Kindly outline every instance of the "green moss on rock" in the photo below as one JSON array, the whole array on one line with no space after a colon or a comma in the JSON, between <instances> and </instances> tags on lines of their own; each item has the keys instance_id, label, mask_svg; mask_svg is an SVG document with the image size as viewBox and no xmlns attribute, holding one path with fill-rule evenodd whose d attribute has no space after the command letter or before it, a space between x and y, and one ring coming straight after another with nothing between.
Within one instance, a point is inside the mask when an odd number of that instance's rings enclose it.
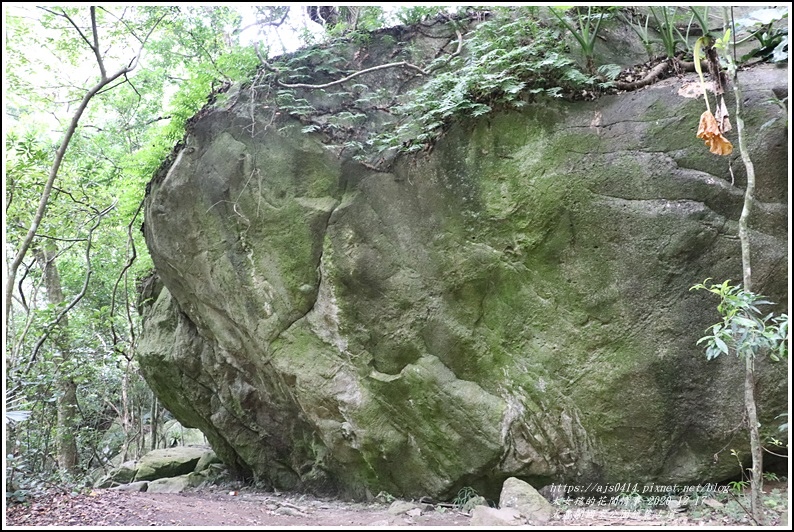
<instances>
[{"instance_id":1,"label":"green moss on rock","mask_svg":"<svg viewBox=\"0 0 794 532\"><path fill-rule=\"evenodd\" d=\"M336 492L361 497L383 491L406 497L452 497L467 484L494 498L503 480L513 476L534 481L675 483L717 481L736 475L727 446L741 420L740 364L728 357L708 362L694 343L717 317L713 303L687 290L705 278L740 278L735 220L743 193L731 180L724 160L710 157L686 125L699 106L663 84L636 93L577 103L551 102L452 126L431 153L397 160L389 174L332 157L318 139L284 123L255 140L246 131L248 116L232 104L197 122L189 147L147 198L146 240L166 288L147 315L140 359L144 374L165 405L183 424L202 428L221 460L276 487ZM775 214L785 207L786 176L765 172L758 192L776 203L759 210L755 221L757 289L774 300L786 301L786 218ZM785 375L759 361L765 393L761 408L765 424L785 408ZM754 154L786 155L766 141L750 142ZM782 82L771 72L766 87Z\"/></svg>"}]
</instances>

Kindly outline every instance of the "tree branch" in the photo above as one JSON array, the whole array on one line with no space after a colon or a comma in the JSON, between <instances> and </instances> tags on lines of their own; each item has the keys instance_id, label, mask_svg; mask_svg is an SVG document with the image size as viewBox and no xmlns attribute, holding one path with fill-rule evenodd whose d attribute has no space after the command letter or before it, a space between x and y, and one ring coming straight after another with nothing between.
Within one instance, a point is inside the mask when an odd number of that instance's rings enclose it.
<instances>
[{"instance_id":1,"label":"tree branch","mask_svg":"<svg viewBox=\"0 0 794 532\"><path fill-rule=\"evenodd\" d=\"M163 14L154 24L144 39L136 55L130 63L108 78L104 74L101 80L84 95L74 115L57 151L46 183L43 190L36 212L26 235L8 268L8 275L5 289L6 329L8 331L13 290L17 271L28 251L45 214L51 193L66 151L75 132L78 124L91 99L103 88L114 81L119 77L132 71L137 66L140 56L149 37L162 20L167 14ZM86 38L78 28L81 37Z\"/></svg>"},{"instance_id":2,"label":"tree branch","mask_svg":"<svg viewBox=\"0 0 794 532\"><path fill-rule=\"evenodd\" d=\"M34 322L34 315L31 313L27 304L24 300L24 294L22 288L22 280L20 280L19 292L22 298L22 303L25 308L27 315L24 328L18 336L17 340L11 351L11 361L8 362L7 367L10 368L16 365L16 361L22 348L28 333ZM33 292L38 291L43 281L43 276L33 283ZM23 280L31 268L27 266Z\"/></svg>"},{"instance_id":3,"label":"tree branch","mask_svg":"<svg viewBox=\"0 0 794 532\"><path fill-rule=\"evenodd\" d=\"M77 243L78 242L85 242L87 238L65 238L57 237L46 235L39 235L40 239L61 242Z\"/></svg>"},{"instance_id":4,"label":"tree branch","mask_svg":"<svg viewBox=\"0 0 794 532\"><path fill-rule=\"evenodd\" d=\"M116 20L125 27L130 34L139 42L142 40L136 35L134 28L131 28L129 24L123 18L126 12L126 8L122 14L120 18L106 8L100 6L99 9L100 9Z\"/></svg>"},{"instance_id":5,"label":"tree branch","mask_svg":"<svg viewBox=\"0 0 794 532\"><path fill-rule=\"evenodd\" d=\"M424 75L430 74L422 68L405 61L401 61L377 66L358 71L344 78L324 84L302 84L304 83L291 84L283 83L276 76L276 83L281 87L292 88L323 89L344 83L360 75L389 68L401 67L405 67L413 69ZM259 50L257 42L255 44L255 50L258 57L266 69L277 74L281 72L268 63Z\"/></svg>"},{"instance_id":6,"label":"tree branch","mask_svg":"<svg viewBox=\"0 0 794 532\"><path fill-rule=\"evenodd\" d=\"M290 7L288 6L281 18L278 22L271 21L267 22L257 21L253 23L234 31L236 35L252 27L259 26L274 27L278 28L284 23L290 11ZM257 9L259 14L263 14L262 12Z\"/></svg>"},{"instance_id":7,"label":"tree branch","mask_svg":"<svg viewBox=\"0 0 794 532\"><path fill-rule=\"evenodd\" d=\"M51 14L56 16L65 18L69 22L73 28L77 30L78 34L95 53L98 53L98 48L95 48L91 41L87 38L80 28L66 13L62 8L60 13L58 13L49 9L40 6L39 8ZM96 40L96 32L94 27L94 35ZM95 22L93 15L91 19ZM91 9L94 10L93 6Z\"/></svg>"},{"instance_id":8,"label":"tree branch","mask_svg":"<svg viewBox=\"0 0 794 532\"><path fill-rule=\"evenodd\" d=\"M406 67L417 71L421 74L426 76L430 73L421 68L405 61L399 62L380 65L359 71L358 71L344 78L324 84L315 85L298 83L296 84L290 84L284 83L279 80L276 80L280 87L289 88L322 89L344 83L360 75L389 68L402 67Z\"/></svg>"},{"instance_id":9,"label":"tree branch","mask_svg":"<svg viewBox=\"0 0 794 532\"><path fill-rule=\"evenodd\" d=\"M438 64L430 68L429 72L435 71L449 63L452 59L460 54L462 50L463 42L463 36L461 32L456 29L456 34L458 38L458 45L456 51L446 57L444 62Z\"/></svg>"},{"instance_id":10,"label":"tree branch","mask_svg":"<svg viewBox=\"0 0 794 532\"><path fill-rule=\"evenodd\" d=\"M104 64L99 49L98 29L96 19L95 7L91 5L90 11L92 30L93 44L85 35L79 27L62 8L60 14L45 8L41 8L55 15L64 17L77 31L80 36L88 45L94 54L100 69L101 79L105 79L106 75Z\"/></svg>"},{"instance_id":11,"label":"tree branch","mask_svg":"<svg viewBox=\"0 0 794 532\"><path fill-rule=\"evenodd\" d=\"M86 265L87 269L81 290L72 300L67 306L63 308L53 320L44 327L44 331L39 339L36 343L26 366L24 375L28 375L40 349L43 344L47 339L53 329L66 315L86 294L90 278L93 272L91 264L91 248L93 232L98 228L103 217L115 207L117 202L115 200L110 206L97 214L97 218L95 223L89 230L87 240L85 255Z\"/></svg>"},{"instance_id":12,"label":"tree branch","mask_svg":"<svg viewBox=\"0 0 794 532\"><path fill-rule=\"evenodd\" d=\"M226 74L222 72L216 63L212 56L201 43L200 39L196 38L193 32L188 31L188 33L191 37L196 45L207 57L212 65L219 74L228 81L229 78Z\"/></svg>"},{"instance_id":13,"label":"tree branch","mask_svg":"<svg viewBox=\"0 0 794 532\"><path fill-rule=\"evenodd\" d=\"M96 6L90 6L90 12L92 25L92 29L94 44L92 48L94 51L100 71L102 80L106 79L106 72L103 60L99 51L99 43L98 30L96 20Z\"/></svg>"},{"instance_id":14,"label":"tree branch","mask_svg":"<svg viewBox=\"0 0 794 532\"><path fill-rule=\"evenodd\" d=\"M276 82L280 87L289 88L323 89L344 83L358 76L369 73L389 68L404 67L415 70L424 76L429 76L431 72L440 68L446 64L453 58L457 56L461 53L463 44L463 36L461 32L455 29L458 39L458 45L456 51L448 55L445 62L436 65L427 70L406 61L385 64L376 66L355 72L344 78L323 84L305 84L301 83L291 84L285 83L281 81L276 76ZM257 43L255 43L255 52L265 68L269 71L279 74L280 71L268 63L260 51Z\"/></svg>"},{"instance_id":15,"label":"tree branch","mask_svg":"<svg viewBox=\"0 0 794 532\"><path fill-rule=\"evenodd\" d=\"M132 228L143 207L145 200L142 200L127 228L128 240L131 249L131 253L125 265L117 278L112 291L111 298L110 313L112 317L115 312L116 296L121 279L125 278L125 288L127 288L126 283L126 274L133 264L137 257ZM135 344L135 337L132 317L129 311L129 303L125 308L130 337L129 342L131 346ZM122 351L117 347L120 342L113 320L111 318L111 330L113 338L114 349L118 352ZM129 291L125 289L125 294Z\"/></svg>"}]
</instances>

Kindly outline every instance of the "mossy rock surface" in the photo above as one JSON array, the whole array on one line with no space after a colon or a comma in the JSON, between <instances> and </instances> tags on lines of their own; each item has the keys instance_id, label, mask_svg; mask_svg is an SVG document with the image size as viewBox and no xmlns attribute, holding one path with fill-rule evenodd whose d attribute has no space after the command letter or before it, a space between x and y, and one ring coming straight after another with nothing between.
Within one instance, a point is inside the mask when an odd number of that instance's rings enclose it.
<instances>
[{"instance_id":1,"label":"mossy rock surface","mask_svg":"<svg viewBox=\"0 0 794 532\"><path fill-rule=\"evenodd\" d=\"M178 476L193 472L200 459L205 456L207 449L202 447L173 447L173 448L153 450L142 457L137 465L137 471L134 481L153 480Z\"/></svg>"},{"instance_id":2,"label":"mossy rock surface","mask_svg":"<svg viewBox=\"0 0 794 532\"><path fill-rule=\"evenodd\" d=\"M302 133L298 122L282 116L268 130L266 105L244 89L197 120L170 168L153 181L146 202L145 238L164 288L146 311L139 361L145 377L163 403L183 425L201 429L220 459L241 476L251 475L280 489L307 489L363 497L383 491L401 497L452 497L465 485L496 498L504 480L512 476L538 486L556 482L700 483L728 479L737 473L729 449L747 447L735 431L742 421L742 363L727 357L708 362L696 342L718 318L715 299L688 289L706 278L741 279L737 221L743 202L744 175L737 154L725 159L709 153L695 134L703 103L677 95L680 80L670 79L638 92L573 103L554 101L453 125L430 153L397 159L390 172L378 172L333 154L318 135ZM787 161L785 116L765 101L788 85L786 70L763 67L739 74L747 94L748 145L757 162L759 207L752 218L754 288L775 301L787 301ZM786 373L760 359L761 421L769 423L786 408Z\"/></svg>"},{"instance_id":3,"label":"mossy rock surface","mask_svg":"<svg viewBox=\"0 0 794 532\"><path fill-rule=\"evenodd\" d=\"M133 481L138 471L138 462L134 461L127 461L114 468L100 478L94 483L94 487L105 488L129 483Z\"/></svg>"},{"instance_id":4,"label":"mossy rock surface","mask_svg":"<svg viewBox=\"0 0 794 532\"><path fill-rule=\"evenodd\" d=\"M204 477L196 473L188 474L154 480L148 483L146 492L153 493L181 493L190 488L196 487L204 481Z\"/></svg>"}]
</instances>

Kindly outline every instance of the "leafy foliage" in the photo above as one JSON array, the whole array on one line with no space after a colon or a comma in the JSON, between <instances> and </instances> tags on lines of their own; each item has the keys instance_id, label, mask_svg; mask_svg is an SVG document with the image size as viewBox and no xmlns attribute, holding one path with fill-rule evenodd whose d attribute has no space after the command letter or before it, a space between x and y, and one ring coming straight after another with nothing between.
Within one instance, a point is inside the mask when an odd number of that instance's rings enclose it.
<instances>
[{"instance_id":1,"label":"leafy foliage","mask_svg":"<svg viewBox=\"0 0 794 532\"><path fill-rule=\"evenodd\" d=\"M419 24L439 15L439 14L444 12L446 8L443 6L421 5L413 5L409 6L400 6L395 15L400 23L408 25Z\"/></svg>"},{"instance_id":2,"label":"leafy foliage","mask_svg":"<svg viewBox=\"0 0 794 532\"><path fill-rule=\"evenodd\" d=\"M670 58L675 57L679 43L683 44L686 48L688 40L688 36L684 36L677 28L675 24L679 7L675 6L663 6L655 7L651 6L649 9L660 34L662 43L666 56Z\"/></svg>"},{"instance_id":3,"label":"leafy foliage","mask_svg":"<svg viewBox=\"0 0 794 532\"><path fill-rule=\"evenodd\" d=\"M452 502L454 507L461 511L471 511L476 503L483 502L483 498L472 488L467 486L460 489Z\"/></svg>"},{"instance_id":4,"label":"leafy foliage","mask_svg":"<svg viewBox=\"0 0 794 532\"><path fill-rule=\"evenodd\" d=\"M594 57L594 48L599 29L604 18L610 14L596 7L588 6L586 15L578 6L574 8L576 15L576 21L570 20L568 16L554 7L549 8L551 12L560 22L574 37L579 44L586 60L586 70L591 74L595 72Z\"/></svg>"},{"instance_id":5,"label":"leafy foliage","mask_svg":"<svg viewBox=\"0 0 794 532\"><path fill-rule=\"evenodd\" d=\"M584 87L594 88L598 80L579 71L571 58L566 55L558 30L543 25L527 13L502 11L493 19L480 23L466 41L467 54L455 57L441 68L422 86L408 93L403 104L393 110L401 120L395 130L372 138L370 142L379 152L392 149L408 153L418 151L438 139L453 120L486 115L495 109L524 107L531 100L542 97L560 97L567 92ZM441 58L428 66L429 70L449 59Z\"/></svg>"},{"instance_id":6,"label":"leafy foliage","mask_svg":"<svg viewBox=\"0 0 794 532\"><path fill-rule=\"evenodd\" d=\"M730 284L730 279L720 284L706 285L707 280L690 288L696 290L705 289L719 296L721 300L717 308L723 318L722 322L716 323L710 328L711 334L700 338L697 343L706 343L706 355L709 360L724 354L734 353L741 358L754 357L761 353L768 353L773 360L778 361L787 357L788 317L785 313L777 316L771 313L763 316L758 306L773 304L759 295Z\"/></svg>"},{"instance_id":7,"label":"leafy foliage","mask_svg":"<svg viewBox=\"0 0 794 532\"><path fill-rule=\"evenodd\" d=\"M739 42L742 42L750 38L755 38L760 45L743 56L740 62L745 62L754 58L776 62L788 61L788 27L774 27L776 23L789 17L788 7L777 7L757 10L751 13L746 17L736 21L734 30L737 34L742 31L747 31L751 34Z\"/></svg>"},{"instance_id":8,"label":"leafy foliage","mask_svg":"<svg viewBox=\"0 0 794 532\"><path fill-rule=\"evenodd\" d=\"M136 308L136 280L150 271L151 265L140 231L140 209L147 181L177 140L182 138L187 120L207 102L207 95L223 83L248 78L259 63L252 49L239 46L229 37L240 16L228 8L138 6L126 8L96 8L97 31L108 70L129 62L129 54L157 21L163 21L148 42L145 64L122 82L93 96L70 143L33 244L34 255L22 264L8 322L6 352L6 387L17 391L12 403L7 400L7 411L27 413L27 419L7 424L7 491L19 495L50 483L78 482L85 471L106 465L109 459L133 440L142 437L144 424L141 412L150 410L153 396L137 372L134 358L140 323ZM90 43L91 27L87 7L43 8L32 17L20 7L9 14L7 47L9 63L8 97L10 117L6 139L6 205L8 250L23 239L49 173L59 138L73 111L73 107L100 74ZM54 458L59 423L55 405L65 395L61 384L70 382L76 391L72 438L78 450L76 476L65 477ZM50 302L39 250L55 249L54 267L64 302ZM125 436L114 444L103 443L104 434L114 421L123 420ZM49 53L32 57L26 52L33 47ZM73 301L67 318L55 322Z\"/></svg>"},{"instance_id":9,"label":"leafy foliage","mask_svg":"<svg viewBox=\"0 0 794 532\"><path fill-rule=\"evenodd\" d=\"M729 488L734 495L741 495L749 486L750 482L746 480L742 480L740 481L732 481L728 483Z\"/></svg>"},{"instance_id":10,"label":"leafy foliage","mask_svg":"<svg viewBox=\"0 0 794 532\"><path fill-rule=\"evenodd\" d=\"M621 66L616 64L606 64L598 67L597 72L600 75L604 78L610 81L614 81L620 74L622 70Z\"/></svg>"},{"instance_id":11,"label":"leafy foliage","mask_svg":"<svg viewBox=\"0 0 794 532\"><path fill-rule=\"evenodd\" d=\"M421 67L409 65L412 69L421 71L427 81L419 87L397 96L382 88L369 87L364 77L351 77L359 72L349 68L355 60L348 35L320 46L302 49L266 64L267 75L259 74L259 87L269 83L281 111L285 111L302 122L303 133L324 132L328 146L344 151L361 161L382 158L388 153L410 153L424 149L440 138L451 123L457 120L480 117L499 109L521 107L538 98L570 96L580 90L596 91L609 85L580 71L568 55L559 28L547 25L539 19L536 7L508 8L504 7L478 15L469 8L459 15L445 14L447 25L459 32L458 51L445 53ZM394 119L379 127L380 133L355 139L350 132L360 129L371 110L386 111ZM397 14L423 19L443 13L443 8L405 8ZM334 101L339 113L317 108L311 102ZM421 53L407 47L402 52L421 61ZM472 16L479 22L463 38ZM305 89L322 92L323 96L309 97ZM390 36L383 33L377 37L385 44ZM328 82L340 89L330 90ZM349 76L351 81L338 82ZM404 61L393 64L406 66Z\"/></svg>"}]
</instances>

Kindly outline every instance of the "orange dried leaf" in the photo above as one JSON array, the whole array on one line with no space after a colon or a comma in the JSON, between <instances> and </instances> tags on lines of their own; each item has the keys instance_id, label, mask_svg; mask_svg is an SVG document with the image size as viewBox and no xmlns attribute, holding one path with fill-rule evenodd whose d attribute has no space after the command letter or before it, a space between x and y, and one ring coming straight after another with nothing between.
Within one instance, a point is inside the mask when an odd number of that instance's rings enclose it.
<instances>
[{"instance_id":1,"label":"orange dried leaf","mask_svg":"<svg viewBox=\"0 0 794 532\"><path fill-rule=\"evenodd\" d=\"M701 116L698 130L696 136L704 140L706 145L709 147L711 152L720 155L728 155L732 153L732 145L723 135L714 116L710 111L706 111Z\"/></svg>"},{"instance_id":2,"label":"orange dried leaf","mask_svg":"<svg viewBox=\"0 0 794 532\"><path fill-rule=\"evenodd\" d=\"M706 140L714 136L721 134L714 116L710 111L705 111L701 116L696 137Z\"/></svg>"},{"instance_id":3,"label":"orange dried leaf","mask_svg":"<svg viewBox=\"0 0 794 532\"><path fill-rule=\"evenodd\" d=\"M709 147L711 152L720 155L731 155L733 146L731 142L727 140L724 136L720 135L720 136L714 138L710 141L706 141L706 143Z\"/></svg>"}]
</instances>

